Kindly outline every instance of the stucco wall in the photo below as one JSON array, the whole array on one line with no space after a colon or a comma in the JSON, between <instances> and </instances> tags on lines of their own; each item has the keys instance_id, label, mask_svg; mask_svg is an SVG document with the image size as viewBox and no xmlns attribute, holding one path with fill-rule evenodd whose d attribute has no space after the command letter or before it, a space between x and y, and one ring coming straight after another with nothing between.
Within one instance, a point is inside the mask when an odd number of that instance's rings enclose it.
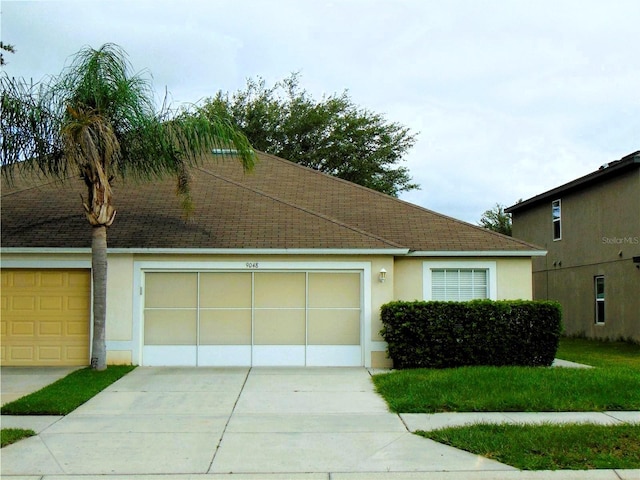
<instances>
[{"instance_id":1,"label":"stucco wall","mask_svg":"<svg viewBox=\"0 0 640 480\"><path fill-rule=\"evenodd\" d=\"M548 256L535 259L533 264L534 298L556 300L562 304L565 334L615 340L625 338L640 341L640 272L632 258L640 254L640 169L636 169L619 176L607 179L579 190L561 194L513 214L513 236L538 245L548 250ZM594 276L605 275L605 307L607 318L604 324L595 324ZM552 235L551 202L557 199L561 200L561 212L562 232L561 239L554 241Z\"/></svg>"},{"instance_id":2,"label":"stucco wall","mask_svg":"<svg viewBox=\"0 0 640 480\"><path fill-rule=\"evenodd\" d=\"M496 261L498 274L497 285L497 300L511 300L516 299L531 300L533 288L532 285L532 263L530 258L512 258L508 259L499 259Z\"/></svg>"},{"instance_id":3,"label":"stucco wall","mask_svg":"<svg viewBox=\"0 0 640 480\"><path fill-rule=\"evenodd\" d=\"M391 365L385 354L386 345L379 333L382 327L380 319L380 306L395 299L414 300L423 299L423 267L425 258L396 258L387 256L287 255L150 255L110 253L108 259L107 336L108 363L138 363L137 353L141 345L139 292L140 272L139 264L170 264L172 269L198 270L201 265L219 262L236 262L239 267L250 264L266 269L273 268L274 264L288 264L289 268L311 269L320 264L338 266L344 263L367 265L365 273L371 276L363 284L371 286L364 294L368 312L364 327L369 336L365 340L370 357L367 363L375 367L386 367ZM485 259L496 263L498 298L531 298L530 259L511 258L506 259ZM2 262L34 268L90 267L90 254L9 254L3 254ZM386 282L379 282L380 269L386 269Z\"/></svg>"},{"instance_id":4,"label":"stucco wall","mask_svg":"<svg viewBox=\"0 0 640 480\"><path fill-rule=\"evenodd\" d=\"M108 262L107 287L107 314L106 337L106 341L130 341L133 337L133 325L132 321L133 301L133 257L130 255L109 255Z\"/></svg>"},{"instance_id":5,"label":"stucco wall","mask_svg":"<svg viewBox=\"0 0 640 480\"><path fill-rule=\"evenodd\" d=\"M480 258L476 257L463 258L445 257L406 257L397 258L395 264L396 280L394 284L394 299L399 300L411 301L424 299L424 262L457 262L472 263L476 261L483 263L489 263L494 262L496 266L496 288L495 299L500 300L515 299L532 300L532 267L531 258L513 257L506 258L484 257Z\"/></svg>"}]
</instances>

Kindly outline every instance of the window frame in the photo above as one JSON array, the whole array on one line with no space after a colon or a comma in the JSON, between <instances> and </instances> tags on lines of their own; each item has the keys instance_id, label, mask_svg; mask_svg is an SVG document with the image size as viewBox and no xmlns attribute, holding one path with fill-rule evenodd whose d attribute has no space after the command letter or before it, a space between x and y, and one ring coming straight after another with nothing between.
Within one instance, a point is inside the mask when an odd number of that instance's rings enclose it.
<instances>
[{"instance_id":1,"label":"window frame","mask_svg":"<svg viewBox=\"0 0 640 480\"><path fill-rule=\"evenodd\" d=\"M487 299L493 300L497 300L497 265L495 261L454 260L446 261L427 261L423 262L423 299L426 301L432 301L432 270L448 270L459 269L466 270L470 269L479 270L487 270L488 276L487 280L488 294Z\"/></svg>"},{"instance_id":2,"label":"window frame","mask_svg":"<svg viewBox=\"0 0 640 480\"><path fill-rule=\"evenodd\" d=\"M606 284L604 275L595 275L594 278L594 323L597 325L604 325L606 321ZM599 297L598 289L599 283L601 283L602 289L602 298Z\"/></svg>"},{"instance_id":3,"label":"window frame","mask_svg":"<svg viewBox=\"0 0 640 480\"><path fill-rule=\"evenodd\" d=\"M553 241L557 241L562 240L562 206L561 199L557 199L552 202L552 235ZM556 223L558 226L558 235L556 238ZM555 212L556 206L557 207L558 215L556 219Z\"/></svg>"}]
</instances>

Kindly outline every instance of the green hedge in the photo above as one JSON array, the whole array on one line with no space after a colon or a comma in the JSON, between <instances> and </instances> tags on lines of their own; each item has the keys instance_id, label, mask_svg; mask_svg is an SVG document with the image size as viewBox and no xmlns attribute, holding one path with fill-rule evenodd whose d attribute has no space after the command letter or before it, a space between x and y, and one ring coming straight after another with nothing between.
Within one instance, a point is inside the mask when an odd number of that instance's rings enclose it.
<instances>
[{"instance_id":1,"label":"green hedge","mask_svg":"<svg viewBox=\"0 0 640 480\"><path fill-rule=\"evenodd\" d=\"M395 368L444 368L477 365L488 365L549 366L554 360L561 331L561 308L558 303L545 301L503 301L475 300L468 302L451 302L397 301L382 305L381 316L383 327L381 334L387 343L389 356L393 360Z\"/></svg>"}]
</instances>

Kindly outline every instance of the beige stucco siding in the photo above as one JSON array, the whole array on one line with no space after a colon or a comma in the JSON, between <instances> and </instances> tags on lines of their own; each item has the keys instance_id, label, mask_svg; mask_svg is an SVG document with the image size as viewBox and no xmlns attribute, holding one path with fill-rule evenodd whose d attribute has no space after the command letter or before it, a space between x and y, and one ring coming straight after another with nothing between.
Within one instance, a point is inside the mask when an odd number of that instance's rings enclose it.
<instances>
[{"instance_id":1,"label":"beige stucco siding","mask_svg":"<svg viewBox=\"0 0 640 480\"><path fill-rule=\"evenodd\" d=\"M394 296L396 300L412 301L425 299L424 292L424 265L433 262L439 263L458 262L471 265L475 262L495 264L496 286L495 299L500 300L522 299L527 300L532 300L532 288L531 257L510 257L506 258L484 257L467 257L463 258L445 257L406 257L396 259L394 268L396 279L394 286Z\"/></svg>"},{"instance_id":2,"label":"beige stucco siding","mask_svg":"<svg viewBox=\"0 0 640 480\"><path fill-rule=\"evenodd\" d=\"M109 255L108 260L107 289L108 293L107 298L107 316L106 339L109 341L132 341L132 316L131 314L133 306L133 263L132 256L128 255Z\"/></svg>"},{"instance_id":3,"label":"beige stucco siding","mask_svg":"<svg viewBox=\"0 0 640 480\"><path fill-rule=\"evenodd\" d=\"M497 267L497 300L513 300L515 299L532 300L532 266L530 258L511 258L509 259L499 259L496 261Z\"/></svg>"},{"instance_id":4,"label":"beige stucco siding","mask_svg":"<svg viewBox=\"0 0 640 480\"><path fill-rule=\"evenodd\" d=\"M395 272L394 293L394 299L408 301L423 300L423 268L424 258L397 258L394 267Z\"/></svg>"}]
</instances>

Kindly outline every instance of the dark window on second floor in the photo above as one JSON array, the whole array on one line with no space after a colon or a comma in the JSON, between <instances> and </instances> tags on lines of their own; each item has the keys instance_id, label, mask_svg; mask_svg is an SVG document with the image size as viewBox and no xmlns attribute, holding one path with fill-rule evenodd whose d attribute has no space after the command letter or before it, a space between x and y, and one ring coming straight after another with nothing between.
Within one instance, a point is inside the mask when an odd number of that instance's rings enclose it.
<instances>
[{"instance_id":1,"label":"dark window on second floor","mask_svg":"<svg viewBox=\"0 0 640 480\"><path fill-rule=\"evenodd\" d=\"M561 200L556 200L552 202L552 217L553 237L553 241L562 239L561 218Z\"/></svg>"},{"instance_id":2,"label":"dark window on second floor","mask_svg":"<svg viewBox=\"0 0 640 480\"><path fill-rule=\"evenodd\" d=\"M605 276L597 276L594 278L595 296L595 324L601 324L605 323Z\"/></svg>"}]
</instances>

